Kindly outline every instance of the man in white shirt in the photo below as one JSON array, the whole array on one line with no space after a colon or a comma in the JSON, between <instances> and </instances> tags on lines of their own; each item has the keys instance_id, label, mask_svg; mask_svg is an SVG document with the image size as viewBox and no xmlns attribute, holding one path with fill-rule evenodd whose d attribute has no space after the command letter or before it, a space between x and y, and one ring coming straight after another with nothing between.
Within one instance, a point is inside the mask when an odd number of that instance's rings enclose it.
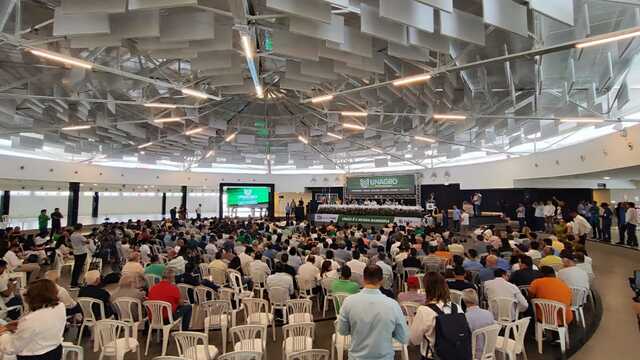
<instances>
[{"instance_id":1,"label":"man in white shirt","mask_svg":"<svg viewBox=\"0 0 640 360\"><path fill-rule=\"evenodd\" d=\"M484 286L488 301L491 303L492 299L501 298L509 298L514 299L517 303L517 312L524 312L528 307L528 303L526 299L522 294L519 288L515 285L508 282L507 272L499 268L494 271L495 279L486 281L484 282Z\"/></svg>"},{"instance_id":2,"label":"man in white shirt","mask_svg":"<svg viewBox=\"0 0 640 360\"><path fill-rule=\"evenodd\" d=\"M208 244L205 246L205 250L206 254L212 257L214 257L217 252L218 252L217 248L215 244L216 240L217 240L215 236L212 236L209 240Z\"/></svg>"},{"instance_id":3,"label":"man in white shirt","mask_svg":"<svg viewBox=\"0 0 640 360\"><path fill-rule=\"evenodd\" d=\"M7 262L3 260L0 260L0 294L1 300L5 305L5 307L9 307L13 306L22 305L22 301L21 297L17 295L16 291L17 287L17 283L14 279L10 279L7 270ZM15 320L20 316L20 312L16 310L10 310L7 314L10 319Z\"/></svg>"},{"instance_id":4,"label":"man in white shirt","mask_svg":"<svg viewBox=\"0 0 640 360\"><path fill-rule=\"evenodd\" d=\"M320 279L320 271L315 264L316 258L314 255L309 255L306 260L306 262L299 267L297 272L300 279L302 281L308 282L316 284Z\"/></svg>"},{"instance_id":5,"label":"man in white shirt","mask_svg":"<svg viewBox=\"0 0 640 360\"><path fill-rule=\"evenodd\" d=\"M540 244L538 241L533 241L529 243L530 249L530 250L526 252L526 255L532 258L532 260L537 260L542 258L542 254L539 250Z\"/></svg>"},{"instance_id":6,"label":"man in white shirt","mask_svg":"<svg viewBox=\"0 0 640 360\"><path fill-rule=\"evenodd\" d=\"M139 251L140 253L140 258L142 263L147 264L150 262L150 257L152 252L149 243L145 241L141 244Z\"/></svg>"},{"instance_id":7,"label":"man in white shirt","mask_svg":"<svg viewBox=\"0 0 640 360\"><path fill-rule=\"evenodd\" d=\"M38 279L40 271L40 266L35 263L24 263L24 260L17 255L20 250L19 245L14 241L10 246L9 250L5 254L3 258L6 262L8 271L19 272L26 272L29 277L30 282Z\"/></svg>"},{"instance_id":8,"label":"man in white shirt","mask_svg":"<svg viewBox=\"0 0 640 360\"><path fill-rule=\"evenodd\" d=\"M71 281L70 286L72 288L78 288L78 281L81 274L84 269L85 263L87 261L88 253L89 253L88 246L90 242L82 234L82 224L75 224L73 233L70 236L70 240L72 247L74 258L74 263L72 271Z\"/></svg>"},{"instance_id":9,"label":"man in white shirt","mask_svg":"<svg viewBox=\"0 0 640 360\"><path fill-rule=\"evenodd\" d=\"M66 311L66 315L69 316L76 314L80 314L82 310L78 303L72 298L67 290L63 287L58 284L59 279L60 275L58 271L54 270L50 270L45 273L45 277L55 283L58 290L58 297L61 302L65 305Z\"/></svg>"},{"instance_id":10,"label":"man in white shirt","mask_svg":"<svg viewBox=\"0 0 640 360\"><path fill-rule=\"evenodd\" d=\"M535 227L531 230L538 231L544 230L544 206L543 202L534 202L533 206L534 208Z\"/></svg>"},{"instance_id":11,"label":"man in white shirt","mask_svg":"<svg viewBox=\"0 0 640 360\"><path fill-rule=\"evenodd\" d=\"M591 262L587 261L587 257L585 256L583 252L577 251L576 251L574 255L576 264L576 267L581 269L586 272L589 277L590 281L590 282L595 278L595 274L594 274Z\"/></svg>"},{"instance_id":12,"label":"man in white shirt","mask_svg":"<svg viewBox=\"0 0 640 360\"><path fill-rule=\"evenodd\" d=\"M386 279L391 279L391 285L393 282L393 270L391 266L386 263L385 264L386 255L383 251L378 254L378 261L375 263L382 269L383 273L383 277ZM385 287L390 284L385 281L383 284Z\"/></svg>"},{"instance_id":13,"label":"man in white shirt","mask_svg":"<svg viewBox=\"0 0 640 360\"><path fill-rule=\"evenodd\" d=\"M201 220L202 208L202 204L198 204L198 205L195 210L196 214L196 218L198 221Z\"/></svg>"},{"instance_id":14,"label":"man in white shirt","mask_svg":"<svg viewBox=\"0 0 640 360\"><path fill-rule=\"evenodd\" d=\"M637 209L635 207L635 203L629 202L625 205L627 209L625 214L627 235L627 245L635 247L639 246L638 245L636 231L638 223L639 222Z\"/></svg>"},{"instance_id":15,"label":"man in white shirt","mask_svg":"<svg viewBox=\"0 0 640 360\"><path fill-rule=\"evenodd\" d=\"M185 270L185 266L187 262L183 257L178 255L175 250L171 249L170 249L167 255L168 259L170 259L167 263L167 267L172 268L174 271L176 276L179 276L184 274Z\"/></svg>"},{"instance_id":16,"label":"man in white shirt","mask_svg":"<svg viewBox=\"0 0 640 360\"><path fill-rule=\"evenodd\" d=\"M254 256L254 260L249 264L249 275L253 278L262 279L266 279L271 273L269 266L262 260L262 252L256 252Z\"/></svg>"},{"instance_id":17,"label":"man in white shirt","mask_svg":"<svg viewBox=\"0 0 640 360\"><path fill-rule=\"evenodd\" d=\"M588 235L592 230L590 223L581 215L577 214L577 212L573 211L569 214L573 218L572 225L572 230L574 234L579 238L581 244L585 243Z\"/></svg>"},{"instance_id":18,"label":"man in white shirt","mask_svg":"<svg viewBox=\"0 0 640 360\"><path fill-rule=\"evenodd\" d=\"M289 289L289 294L292 295L294 294L294 284L293 279L290 275L286 273L283 266L278 265L276 268L276 273L271 275L267 277L266 282L267 289L278 287Z\"/></svg>"},{"instance_id":19,"label":"man in white shirt","mask_svg":"<svg viewBox=\"0 0 640 360\"><path fill-rule=\"evenodd\" d=\"M366 266L366 264L360 260L361 255L360 254L357 250L352 252L352 260L349 261L345 264L350 268L352 273L356 273L363 274Z\"/></svg>"},{"instance_id":20,"label":"man in white shirt","mask_svg":"<svg viewBox=\"0 0 640 360\"><path fill-rule=\"evenodd\" d=\"M558 278L562 280L567 286L581 288L590 289L590 283L588 274L583 270L577 267L575 261L575 257L572 251L568 249L563 249L560 255L562 260L564 268L558 271L557 274Z\"/></svg>"},{"instance_id":21,"label":"man in white shirt","mask_svg":"<svg viewBox=\"0 0 640 360\"><path fill-rule=\"evenodd\" d=\"M544 205L543 212L545 220L545 230L550 233L554 232L553 231L553 220L555 213L556 208L555 207L552 202L553 201L548 201L546 205Z\"/></svg>"}]
</instances>

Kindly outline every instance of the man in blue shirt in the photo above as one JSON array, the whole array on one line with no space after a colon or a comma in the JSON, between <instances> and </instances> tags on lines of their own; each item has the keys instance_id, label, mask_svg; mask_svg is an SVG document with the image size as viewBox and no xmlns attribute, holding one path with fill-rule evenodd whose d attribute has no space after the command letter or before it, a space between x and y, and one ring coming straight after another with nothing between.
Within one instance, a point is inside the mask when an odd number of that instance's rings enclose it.
<instances>
[{"instance_id":1,"label":"man in blue shirt","mask_svg":"<svg viewBox=\"0 0 640 360\"><path fill-rule=\"evenodd\" d=\"M378 265L370 265L365 268L363 276L364 288L361 292L347 297L342 305L338 319L338 333L344 336L351 335L351 347L349 354L349 360L394 360L393 338L402 344L407 344L409 339L408 330L405 317L398 303L394 300L382 294L379 289L383 281L383 271Z\"/></svg>"}]
</instances>

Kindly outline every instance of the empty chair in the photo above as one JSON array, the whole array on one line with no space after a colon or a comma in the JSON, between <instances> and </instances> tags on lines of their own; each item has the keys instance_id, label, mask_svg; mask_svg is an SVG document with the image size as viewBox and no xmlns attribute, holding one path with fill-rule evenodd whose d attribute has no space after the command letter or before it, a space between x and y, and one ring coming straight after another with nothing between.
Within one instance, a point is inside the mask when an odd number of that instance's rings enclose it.
<instances>
[{"instance_id":1,"label":"empty chair","mask_svg":"<svg viewBox=\"0 0 640 360\"><path fill-rule=\"evenodd\" d=\"M564 355L565 351L565 347L569 348L569 334L566 316L566 305L562 303L550 300L538 299L533 299L532 303L536 320L535 327L536 334L535 334L538 345L538 350L540 354L542 354L543 348L543 334L545 330L555 331L559 333L559 338L561 351Z\"/></svg>"},{"instance_id":2,"label":"empty chair","mask_svg":"<svg viewBox=\"0 0 640 360\"><path fill-rule=\"evenodd\" d=\"M253 287L252 289L255 293L257 290L259 298L264 298L264 292L266 289L266 280L267 274L263 271L260 270L256 271L252 271L250 274L253 283Z\"/></svg>"},{"instance_id":3,"label":"empty chair","mask_svg":"<svg viewBox=\"0 0 640 360\"><path fill-rule=\"evenodd\" d=\"M176 284L180 292L180 295L182 303L187 304L194 304L195 302L195 288L194 286L182 283L180 283Z\"/></svg>"},{"instance_id":4,"label":"empty chair","mask_svg":"<svg viewBox=\"0 0 640 360\"><path fill-rule=\"evenodd\" d=\"M333 296L331 291L331 287L332 281L335 279L327 277L321 280L321 286L323 293L324 302L323 303L323 317L327 316L326 315L326 312L329 302L333 303Z\"/></svg>"},{"instance_id":5,"label":"empty chair","mask_svg":"<svg viewBox=\"0 0 640 360\"><path fill-rule=\"evenodd\" d=\"M334 323L334 334L332 335L331 354L331 359L333 360L337 356L337 360L342 360L344 356L344 352L351 347L351 335L344 336L339 334L337 330L337 320Z\"/></svg>"},{"instance_id":6,"label":"empty chair","mask_svg":"<svg viewBox=\"0 0 640 360\"><path fill-rule=\"evenodd\" d=\"M100 316L100 319L105 319L105 314L104 303L100 300L92 298L85 297L81 297L76 300L81 307L83 317L83 321L79 331L78 341L78 345L82 346L81 342L85 326L86 327L93 328L98 320L95 315L94 311L94 307L98 307Z\"/></svg>"},{"instance_id":7,"label":"empty chair","mask_svg":"<svg viewBox=\"0 0 640 360\"><path fill-rule=\"evenodd\" d=\"M299 323L297 324L292 324L283 326L283 339L282 348L283 360L290 354L301 351L313 349L313 343L315 327L315 323Z\"/></svg>"},{"instance_id":8,"label":"empty chair","mask_svg":"<svg viewBox=\"0 0 640 360\"><path fill-rule=\"evenodd\" d=\"M473 331L471 338L472 342L472 359L477 360L495 360L496 339L498 338L498 334L501 328L500 324L493 324Z\"/></svg>"},{"instance_id":9,"label":"empty chair","mask_svg":"<svg viewBox=\"0 0 640 360\"><path fill-rule=\"evenodd\" d=\"M149 344L153 330L157 330L162 332L162 351L161 355L165 355L166 353L169 337L171 330L176 329L182 330L181 325L181 318L174 320L172 310L171 304L161 301L145 301L143 304L147 309L150 319L150 321L146 344L145 357L148 353Z\"/></svg>"},{"instance_id":10,"label":"empty chair","mask_svg":"<svg viewBox=\"0 0 640 360\"><path fill-rule=\"evenodd\" d=\"M581 325L585 329L586 325L583 308L587 302L588 296L590 292L589 289L585 288L575 287L571 287L572 295L572 302L571 306L572 310L575 314L576 319Z\"/></svg>"},{"instance_id":11,"label":"empty chair","mask_svg":"<svg viewBox=\"0 0 640 360\"><path fill-rule=\"evenodd\" d=\"M504 359L506 355L509 360L516 360L518 355L522 353L524 359L527 359L526 354L526 350L524 346L524 341L527 329L530 321L530 317L525 317L527 318L520 319L508 325L505 330L504 336L498 336L496 342L496 351L502 353ZM513 334L513 339L510 338L510 334Z\"/></svg>"},{"instance_id":12,"label":"empty chair","mask_svg":"<svg viewBox=\"0 0 640 360\"><path fill-rule=\"evenodd\" d=\"M212 345L208 345L208 336L206 333L202 333L189 331L180 331L173 334L176 341L179 356L191 360L212 360L218 355L218 349Z\"/></svg>"},{"instance_id":13,"label":"empty chair","mask_svg":"<svg viewBox=\"0 0 640 360\"><path fill-rule=\"evenodd\" d=\"M237 314L244 311L244 305L241 303L239 306L234 302L235 294L233 290L229 288L218 288L218 296L220 300L224 300L229 302L232 306L231 317L231 327L235 326L237 322ZM233 307L234 303L236 306L235 308Z\"/></svg>"},{"instance_id":14,"label":"empty chair","mask_svg":"<svg viewBox=\"0 0 640 360\"><path fill-rule=\"evenodd\" d=\"M138 298L124 297L120 297L115 300L113 304L118 315L119 320L128 324L131 328L133 337L137 339L138 331L146 320L143 316L143 308L142 303Z\"/></svg>"},{"instance_id":15,"label":"empty chair","mask_svg":"<svg viewBox=\"0 0 640 360\"><path fill-rule=\"evenodd\" d=\"M287 302L290 298L289 293L289 289L282 287L274 287L268 288L269 302L272 316L275 320L275 311L279 309L282 313L282 318L283 322L287 323Z\"/></svg>"},{"instance_id":16,"label":"empty chair","mask_svg":"<svg viewBox=\"0 0 640 360\"><path fill-rule=\"evenodd\" d=\"M322 349L310 349L312 350L307 350L294 353L287 355L286 360L329 360L330 354L328 350Z\"/></svg>"},{"instance_id":17,"label":"empty chair","mask_svg":"<svg viewBox=\"0 0 640 360\"><path fill-rule=\"evenodd\" d=\"M272 329L273 339L275 342L275 324L273 314L269 310L269 304L265 299L246 298L242 300L244 308L245 313L245 317L247 324L252 325L261 325L266 327L271 325Z\"/></svg>"},{"instance_id":18,"label":"empty chair","mask_svg":"<svg viewBox=\"0 0 640 360\"><path fill-rule=\"evenodd\" d=\"M202 304L205 312L204 325L204 330L206 334L211 330L221 330L222 340L222 352L226 353L227 334L229 327L230 329L231 315L232 310L230 301L226 300L211 300Z\"/></svg>"},{"instance_id":19,"label":"empty chair","mask_svg":"<svg viewBox=\"0 0 640 360\"><path fill-rule=\"evenodd\" d=\"M101 352L98 359L101 360L106 356L115 358L118 360L122 360L127 352L136 352L138 360L140 359L140 350L138 341L130 336L130 325L122 321L110 320L99 320L95 325L97 341Z\"/></svg>"},{"instance_id":20,"label":"empty chair","mask_svg":"<svg viewBox=\"0 0 640 360\"><path fill-rule=\"evenodd\" d=\"M498 297L499 298L494 298L489 301L489 309L493 314L496 321L497 322L502 325L507 325L518 319L519 314L517 310L517 302L514 298Z\"/></svg>"},{"instance_id":21,"label":"empty chair","mask_svg":"<svg viewBox=\"0 0 640 360\"><path fill-rule=\"evenodd\" d=\"M241 326L238 326L231 328L230 333L234 351L255 351L264 354L266 347L267 327L263 325L245 325Z\"/></svg>"},{"instance_id":22,"label":"empty chair","mask_svg":"<svg viewBox=\"0 0 640 360\"><path fill-rule=\"evenodd\" d=\"M61 360L83 360L83 355L84 351L82 346L75 345L71 343L63 342L63 349L62 356ZM70 357L69 358L70 355L74 355Z\"/></svg>"},{"instance_id":23,"label":"empty chair","mask_svg":"<svg viewBox=\"0 0 640 360\"><path fill-rule=\"evenodd\" d=\"M462 292L457 290L449 290L451 301L461 308L462 308Z\"/></svg>"},{"instance_id":24,"label":"empty chair","mask_svg":"<svg viewBox=\"0 0 640 360\"><path fill-rule=\"evenodd\" d=\"M315 281L313 281L306 279L302 279L297 275L295 278L298 285L299 293L299 297L311 300L314 297L318 302L319 300L317 295L313 293L313 289L314 289L316 285ZM319 308L319 303L318 306Z\"/></svg>"},{"instance_id":25,"label":"empty chair","mask_svg":"<svg viewBox=\"0 0 640 360\"><path fill-rule=\"evenodd\" d=\"M234 292L234 300L238 306L242 299L249 298L253 297L253 291L246 291L242 279L242 275L238 271L230 269L227 272L229 283Z\"/></svg>"},{"instance_id":26,"label":"empty chair","mask_svg":"<svg viewBox=\"0 0 640 360\"><path fill-rule=\"evenodd\" d=\"M313 322L314 320L312 312L312 301L307 299L296 299L292 300L288 300L286 304L287 308L288 320L287 318L289 324L292 324L308 322Z\"/></svg>"},{"instance_id":27,"label":"empty chair","mask_svg":"<svg viewBox=\"0 0 640 360\"><path fill-rule=\"evenodd\" d=\"M255 351L233 351L219 356L217 360L262 360L262 353Z\"/></svg>"},{"instance_id":28,"label":"empty chair","mask_svg":"<svg viewBox=\"0 0 640 360\"><path fill-rule=\"evenodd\" d=\"M196 304L203 304L208 301L215 300L215 291L212 289L206 286L201 285L196 287L195 286L194 292L195 290L195 296Z\"/></svg>"}]
</instances>

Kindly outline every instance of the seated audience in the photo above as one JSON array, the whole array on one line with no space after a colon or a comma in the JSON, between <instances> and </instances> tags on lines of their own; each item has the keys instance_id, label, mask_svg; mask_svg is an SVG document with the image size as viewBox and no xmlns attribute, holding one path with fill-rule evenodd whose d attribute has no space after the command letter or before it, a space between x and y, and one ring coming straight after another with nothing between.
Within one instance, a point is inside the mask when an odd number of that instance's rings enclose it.
<instances>
[{"instance_id":1,"label":"seated audience","mask_svg":"<svg viewBox=\"0 0 640 360\"><path fill-rule=\"evenodd\" d=\"M563 281L556 277L554 269L549 266L542 266L540 270L544 277L536 279L532 282L529 288L529 294L532 299L537 298L556 301L566 305L566 314L567 324L573 320L573 314L571 308L571 304L572 294L571 290Z\"/></svg>"},{"instance_id":2,"label":"seated audience","mask_svg":"<svg viewBox=\"0 0 640 360\"><path fill-rule=\"evenodd\" d=\"M484 282L484 288L487 299L489 303L496 298L509 298L514 300L516 304L515 311L522 312L528 308L528 304L527 300L516 285L508 282L508 275L503 269L495 269L495 279Z\"/></svg>"},{"instance_id":3,"label":"seated audience","mask_svg":"<svg viewBox=\"0 0 640 360\"><path fill-rule=\"evenodd\" d=\"M553 248L549 246L547 246L543 249L543 253L542 251L543 256L540 261L540 266L561 267L562 265L562 259L554 254L555 252Z\"/></svg>"},{"instance_id":4,"label":"seated audience","mask_svg":"<svg viewBox=\"0 0 640 360\"><path fill-rule=\"evenodd\" d=\"M180 318L182 319L182 330L187 332L190 328L190 324L192 312L192 308L191 305L184 305L181 300L181 295L179 290L175 283L175 277L176 277L174 268L168 267L164 273L161 281L157 284L150 288L147 299L154 301L163 301L169 303L171 306L174 320Z\"/></svg>"},{"instance_id":5,"label":"seated audience","mask_svg":"<svg viewBox=\"0 0 640 360\"><path fill-rule=\"evenodd\" d=\"M67 289L63 287L58 284L60 276L59 271L55 270L50 270L45 273L45 278L51 281L55 284L58 291L58 298L65 306L66 311L66 315L69 316L82 313L82 310L79 304L72 298Z\"/></svg>"},{"instance_id":6,"label":"seated audience","mask_svg":"<svg viewBox=\"0 0 640 360\"><path fill-rule=\"evenodd\" d=\"M152 254L154 255L150 255L150 264L147 265L144 269L144 274L147 275L147 274L154 275L160 278L162 277L165 270L165 265L161 263L158 255Z\"/></svg>"},{"instance_id":7,"label":"seated audience","mask_svg":"<svg viewBox=\"0 0 640 360\"><path fill-rule=\"evenodd\" d=\"M453 271L454 276L454 280L447 281L447 284L450 290L462 291L466 289L474 289L475 291L475 286L465 279L466 272L462 266L456 266Z\"/></svg>"},{"instance_id":8,"label":"seated audience","mask_svg":"<svg viewBox=\"0 0 640 360\"><path fill-rule=\"evenodd\" d=\"M0 294L5 307L19 306L23 304L22 299L17 289L17 280L14 279L10 279L9 274L7 270L7 264L5 260L0 260ZM10 311L7 313L8 317L12 320L16 320L20 315L20 311L16 309Z\"/></svg>"},{"instance_id":9,"label":"seated audience","mask_svg":"<svg viewBox=\"0 0 640 360\"><path fill-rule=\"evenodd\" d=\"M36 262L26 261L21 257L20 247L17 241L11 241L9 245L8 249L3 258L7 264L7 270L10 272L26 272L30 282L39 278L40 270L41 272L40 266Z\"/></svg>"},{"instance_id":10,"label":"seated audience","mask_svg":"<svg viewBox=\"0 0 640 360\"><path fill-rule=\"evenodd\" d=\"M418 292L420 285L419 280L416 276L412 276L407 278L407 292L400 292L397 299L399 303L406 302L412 302L420 304L424 304L427 296L423 293Z\"/></svg>"},{"instance_id":11,"label":"seated audience","mask_svg":"<svg viewBox=\"0 0 640 360\"><path fill-rule=\"evenodd\" d=\"M331 289L332 293L343 293L354 294L360 292L360 287L358 283L351 280L351 271L349 267L345 265L341 268L340 273L340 278L336 279L332 282Z\"/></svg>"},{"instance_id":12,"label":"seated audience","mask_svg":"<svg viewBox=\"0 0 640 360\"><path fill-rule=\"evenodd\" d=\"M534 280L543 276L539 271L534 269L534 266L531 257L525 255L520 258L519 269L511 274L509 281L517 286L523 286L528 285Z\"/></svg>"},{"instance_id":13,"label":"seated audience","mask_svg":"<svg viewBox=\"0 0 640 360\"><path fill-rule=\"evenodd\" d=\"M488 255L485 260L485 267L479 273L479 281L484 282L495 278L495 270L498 269L497 262L498 258L494 255Z\"/></svg>"},{"instance_id":14,"label":"seated audience","mask_svg":"<svg viewBox=\"0 0 640 360\"><path fill-rule=\"evenodd\" d=\"M320 274L320 270L315 266L316 259L314 255L307 256L306 262L299 267L298 272L298 276L300 281L304 281L309 283L316 284L321 278Z\"/></svg>"},{"instance_id":15,"label":"seated audience","mask_svg":"<svg viewBox=\"0 0 640 360\"><path fill-rule=\"evenodd\" d=\"M462 266L467 271L480 271L484 268L481 263L476 250L474 249L469 249L468 253L466 254L468 255L466 259L464 259Z\"/></svg>"},{"instance_id":16,"label":"seated audience","mask_svg":"<svg viewBox=\"0 0 640 360\"><path fill-rule=\"evenodd\" d=\"M402 261L402 264L405 269L408 268L416 268L421 269L422 265L421 261L417 258L417 251L414 247L409 250L408 256Z\"/></svg>"},{"instance_id":17,"label":"seated audience","mask_svg":"<svg viewBox=\"0 0 640 360\"><path fill-rule=\"evenodd\" d=\"M562 260L564 266L557 274L558 278L562 280L567 286L572 287L590 289L590 282L589 275L582 269L576 266L575 257L573 253L570 249L565 249L561 251L560 256Z\"/></svg>"},{"instance_id":18,"label":"seated audience","mask_svg":"<svg viewBox=\"0 0 640 360\"><path fill-rule=\"evenodd\" d=\"M254 255L254 259L249 265L250 274L248 274L252 277L257 276L266 279L267 276L271 274L271 271L269 267L262 259L262 253L258 251Z\"/></svg>"},{"instance_id":19,"label":"seated audience","mask_svg":"<svg viewBox=\"0 0 640 360\"><path fill-rule=\"evenodd\" d=\"M81 287L78 293L78 297L87 297L102 301L104 308L104 314L107 319L113 316L113 310L111 302L111 296L109 292L101 287L101 275L99 271L95 270L90 270L85 275L85 286ZM99 320L101 319L100 307L96 304L94 304L93 309L94 316Z\"/></svg>"},{"instance_id":20,"label":"seated audience","mask_svg":"<svg viewBox=\"0 0 640 360\"><path fill-rule=\"evenodd\" d=\"M352 254L352 258L351 260L346 262L345 264L351 269L352 273L354 273L363 274L366 266L366 263L365 263L359 259L361 259L361 255L359 251L353 251Z\"/></svg>"},{"instance_id":21,"label":"seated audience","mask_svg":"<svg viewBox=\"0 0 640 360\"><path fill-rule=\"evenodd\" d=\"M495 324L495 321L493 313L478 306L479 302L477 292L473 289L465 289L463 292L462 299L463 303L466 307L465 317L466 317L471 333L472 333L476 330ZM482 354L484 341L481 337L476 343L476 354ZM479 355L476 359L480 359Z\"/></svg>"},{"instance_id":22,"label":"seated audience","mask_svg":"<svg viewBox=\"0 0 640 360\"><path fill-rule=\"evenodd\" d=\"M293 295L295 291L294 284L294 277L292 277L288 271L287 267L291 267L289 265L283 262L281 262L276 264L275 268L275 272L267 277L266 281L266 285L267 289L278 287L289 289L289 294Z\"/></svg>"}]
</instances>

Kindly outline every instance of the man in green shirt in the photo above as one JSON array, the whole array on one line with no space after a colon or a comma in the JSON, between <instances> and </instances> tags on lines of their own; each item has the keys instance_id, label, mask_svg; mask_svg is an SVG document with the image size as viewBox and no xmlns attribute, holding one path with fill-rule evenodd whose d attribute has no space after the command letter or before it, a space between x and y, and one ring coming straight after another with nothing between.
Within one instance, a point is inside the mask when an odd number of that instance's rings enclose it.
<instances>
[{"instance_id":1,"label":"man in green shirt","mask_svg":"<svg viewBox=\"0 0 640 360\"><path fill-rule=\"evenodd\" d=\"M358 283L350 280L351 276L351 270L348 265L343 265L341 269L340 279L337 279L332 282L331 289L332 293L340 293L355 294L360 292L360 287Z\"/></svg>"},{"instance_id":2,"label":"man in green shirt","mask_svg":"<svg viewBox=\"0 0 640 360\"><path fill-rule=\"evenodd\" d=\"M152 254L150 258L151 263L145 267L144 272L145 275L149 274L157 276L161 279L165 270L165 265L160 263L158 255Z\"/></svg>"},{"instance_id":3,"label":"man in green shirt","mask_svg":"<svg viewBox=\"0 0 640 360\"><path fill-rule=\"evenodd\" d=\"M39 229L39 233L42 234L46 234L47 232L47 228L49 219L50 219L48 215L47 216L47 211L46 209L42 209L38 218Z\"/></svg>"}]
</instances>

